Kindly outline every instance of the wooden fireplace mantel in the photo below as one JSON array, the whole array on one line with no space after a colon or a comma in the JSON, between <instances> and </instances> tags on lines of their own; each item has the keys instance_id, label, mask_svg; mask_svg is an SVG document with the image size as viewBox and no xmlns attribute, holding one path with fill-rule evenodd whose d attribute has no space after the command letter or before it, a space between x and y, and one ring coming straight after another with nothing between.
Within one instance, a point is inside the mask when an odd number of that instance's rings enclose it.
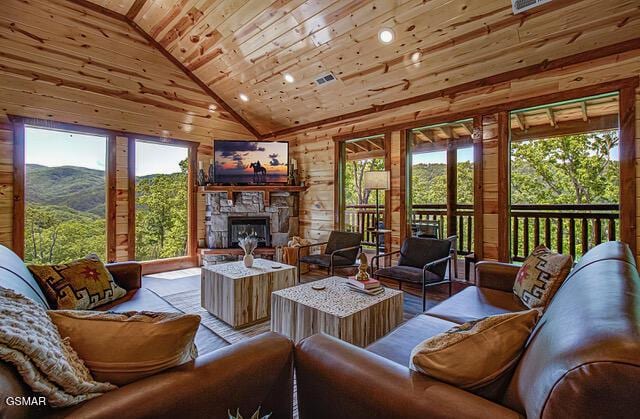
<instances>
[{"instance_id":1,"label":"wooden fireplace mantel","mask_svg":"<svg viewBox=\"0 0 640 419\"><path fill-rule=\"evenodd\" d=\"M270 206L270 192L284 192L299 193L307 190L307 186L274 185L240 185L236 186L224 185L210 185L198 187L198 193L205 193L226 192L228 199L232 201L232 205L235 205L236 195L237 193L248 192L263 192L264 207Z\"/></svg>"}]
</instances>

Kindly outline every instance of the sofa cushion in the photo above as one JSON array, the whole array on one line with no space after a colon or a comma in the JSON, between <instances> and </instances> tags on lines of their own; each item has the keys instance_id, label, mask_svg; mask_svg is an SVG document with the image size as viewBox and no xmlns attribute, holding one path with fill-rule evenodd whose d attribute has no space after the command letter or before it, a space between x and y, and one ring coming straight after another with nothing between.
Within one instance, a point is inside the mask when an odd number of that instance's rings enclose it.
<instances>
[{"instance_id":1,"label":"sofa cushion","mask_svg":"<svg viewBox=\"0 0 640 419\"><path fill-rule=\"evenodd\" d=\"M418 315L401 325L390 333L367 347L367 350L395 362L408 367L410 362L410 355L414 347L424 340L450 329L458 324L427 315Z\"/></svg>"},{"instance_id":2,"label":"sofa cushion","mask_svg":"<svg viewBox=\"0 0 640 419\"><path fill-rule=\"evenodd\" d=\"M71 345L79 355L96 379L119 385L127 384L195 359L197 355L194 339L200 322L200 317L193 314L149 312L129 312L123 313L84 311L55 310L47 312L63 338L68 338Z\"/></svg>"},{"instance_id":3,"label":"sofa cushion","mask_svg":"<svg viewBox=\"0 0 640 419\"><path fill-rule=\"evenodd\" d=\"M91 256L64 264L54 265L28 265L29 270L31 271L46 295L48 301L52 308L61 309L75 309L82 310L91 309L124 297L127 292L116 284L112 276L101 261L96 257Z\"/></svg>"},{"instance_id":4,"label":"sofa cushion","mask_svg":"<svg viewBox=\"0 0 640 419\"><path fill-rule=\"evenodd\" d=\"M421 373L464 389L477 390L495 381L512 368L520 357L526 342L540 315L539 310L528 310L519 312L500 314L462 324L423 341L414 348L411 354L410 368Z\"/></svg>"},{"instance_id":5,"label":"sofa cushion","mask_svg":"<svg viewBox=\"0 0 640 419\"><path fill-rule=\"evenodd\" d=\"M12 251L4 246L0 245L0 286L9 289L11 289L27 297L46 308L50 308L49 304L44 294L23 261Z\"/></svg>"},{"instance_id":6,"label":"sofa cushion","mask_svg":"<svg viewBox=\"0 0 640 419\"><path fill-rule=\"evenodd\" d=\"M423 276L423 269L410 266L394 266L392 267L382 268L375 271L374 274L377 277L384 277L394 279L400 281L422 284ZM426 271L426 283L430 283L442 281L443 278L432 272Z\"/></svg>"},{"instance_id":7,"label":"sofa cushion","mask_svg":"<svg viewBox=\"0 0 640 419\"><path fill-rule=\"evenodd\" d=\"M457 323L464 323L493 315L525 310L527 308L516 296L509 292L500 291L492 289L470 286L427 311L427 314Z\"/></svg>"},{"instance_id":8,"label":"sofa cushion","mask_svg":"<svg viewBox=\"0 0 640 419\"><path fill-rule=\"evenodd\" d=\"M567 277L572 266L573 262L571 255L565 255L553 252L541 244L528 256L519 270L514 284L513 291L522 301L528 308L544 307L548 304Z\"/></svg>"}]
</instances>

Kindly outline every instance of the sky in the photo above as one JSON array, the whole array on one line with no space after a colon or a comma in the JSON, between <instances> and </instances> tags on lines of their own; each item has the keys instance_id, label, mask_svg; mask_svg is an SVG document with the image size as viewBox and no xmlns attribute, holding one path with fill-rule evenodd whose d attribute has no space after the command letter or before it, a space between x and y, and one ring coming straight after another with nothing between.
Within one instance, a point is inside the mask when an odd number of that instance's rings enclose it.
<instances>
[{"instance_id":1,"label":"sky","mask_svg":"<svg viewBox=\"0 0 640 419\"><path fill-rule=\"evenodd\" d=\"M253 169L249 166L253 162L260 162L260 165L266 169L268 173L287 174L287 144L275 142L264 143L252 141L216 141L214 144L216 167L217 173L222 173L221 168L226 175L237 173L253 174Z\"/></svg>"},{"instance_id":2,"label":"sky","mask_svg":"<svg viewBox=\"0 0 640 419\"><path fill-rule=\"evenodd\" d=\"M435 163L446 163L446 151L437 151L439 152L434 152L416 153L412 154L412 164L414 165L424 163L424 164ZM473 162L473 148L471 147L464 148L458 149L458 162L464 162L466 161Z\"/></svg>"},{"instance_id":3,"label":"sky","mask_svg":"<svg viewBox=\"0 0 640 419\"><path fill-rule=\"evenodd\" d=\"M37 164L50 167L67 166L75 166L98 170L105 170L107 137L59 131L32 127L25 127L25 159L27 164ZM163 144L148 143L139 141L136 145L136 176L161 173L166 174L180 172L178 163L188 156L188 150L184 147L179 147Z\"/></svg>"}]
</instances>

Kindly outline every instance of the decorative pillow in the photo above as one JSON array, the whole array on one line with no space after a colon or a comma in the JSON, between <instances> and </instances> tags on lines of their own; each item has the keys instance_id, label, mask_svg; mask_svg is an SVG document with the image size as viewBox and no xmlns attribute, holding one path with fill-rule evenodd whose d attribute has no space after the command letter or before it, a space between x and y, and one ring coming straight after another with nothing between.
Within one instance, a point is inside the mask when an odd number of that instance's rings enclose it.
<instances>
[{"instance_id":1,"label":"decorative pillow","mask_svg":"<svg viewBox=\"0 0 640 419\"><path fill-rule=\"evenodd\" d=\"M126 295L126 290L117 285L109 272L97 256L92 255L69 263L57 265L28 265L29 269L44 292L51 307L58 309L65 309L88 310L121 298Z\"/></svg>"},{"instance_id":2,"label":"decorative pillow","mask_svg":"<svg viewBox=\"0 0 640 419\"><path fill-rule=\"evenodd\" d=\"M0 287L0 359L13 365L26 383L34 392L46 397L48 405L55 407L70 406L98 396L117 387L107 383L101 383L94 380L89 371L67 341L63 340L41 305L11 290Z\"/></svg>"},{"instance_id":3,"label":"decorative pillow","mask_svg":"<svg viewBox=\"0 0 640 419\"><path fill-rule=\"evenodd\" d=\"M462 324L426 340L416 346L411 353L410 368L442 381L465 389L474 390L488 385L497 380L515 364L519 358L526 342L539 317L540 311L535 309L524 311L497 315Z\"/></svg>"},{"instance_id":4,"label":"decorative pillow","mask_svg":"<svg viewBox=\"0 0 640 419\"><path fill-rule=\"evenodd\" d=\"M200 321L200 316L177 313L134 312L120 313L84 311L71 311L60 310L47 312L62 336L69 339L71 345L79 355L96 379L120 385L124 385L197 358L197 351L194 340Z\"/></svg>"},{"instance_id":5,"label":"decorative pillow","mask_svg":"<svg viewBox=\"0 0 640 419\"><path fill-rule=\"evenodd\" d=\"M513 291L528 308L545 307L550 301L570 272L573 262L571 255L564 255L553 252L541 244L528 256L519 270L514 284Z\"/></svg>"}]
</instances>

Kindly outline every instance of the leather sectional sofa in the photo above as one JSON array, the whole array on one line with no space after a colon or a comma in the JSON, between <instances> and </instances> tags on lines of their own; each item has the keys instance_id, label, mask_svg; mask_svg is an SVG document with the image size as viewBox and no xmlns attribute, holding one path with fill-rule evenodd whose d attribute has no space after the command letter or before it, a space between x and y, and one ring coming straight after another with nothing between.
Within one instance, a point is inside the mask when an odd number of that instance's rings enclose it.
<instances>
[{"instance_id":1,"label":"leather sectional sofa","mask_svg":"<svg viewBox=\"0 0 640 419\"><path fill-rule=\"evenodd\" d=\"M300 417L305 419L326 418L517 418L637 418L640 411L640 281L633 256L626 245L618 242L608 242L593 249L580 259L546 310L533 332L518 364L489 395L492 401L412 371L408 368L411 349L423 340L461 323L494 314L525 309L511 292L518 266L489 262L478 263L476 270L477 286L469 287L425 313L410 320L364 350L324 335L316 335L300 342L296 348L295 359Z\"/></svg>"},{"instance_id":2,"label":"leather sectional sofa","mask_svg":"<svg viewBox=\"0 0 640 419\"><path fill-rule=\"evenodd\" d=\"M220 349L200 357L194 361L127 385L81 404L67 408L55 409L17 404L15 400L34 395L12 365L0 361L0 418L42 418L46 417L91 418L204 418L227 417L227 410L234 412L238 408L246 417L262 405L262 412L273 412L273 417L290 418L292 414L293 390L293 344L286 338L274 333L266 333L247 341ZM148 310L159 307L155 294L141 288L141 267L139 263L129 262L106 265L117 283L128 291L125 297L101 308L115 311ZM12 289L36 301L44 301L44 296L22 260L6 247L0 246L0 286ZM161 311L176 311L167 304L167 309L160 305ZM113 350L117 351L119 342L113 342Z\"/></svg>"}]
</instances>

